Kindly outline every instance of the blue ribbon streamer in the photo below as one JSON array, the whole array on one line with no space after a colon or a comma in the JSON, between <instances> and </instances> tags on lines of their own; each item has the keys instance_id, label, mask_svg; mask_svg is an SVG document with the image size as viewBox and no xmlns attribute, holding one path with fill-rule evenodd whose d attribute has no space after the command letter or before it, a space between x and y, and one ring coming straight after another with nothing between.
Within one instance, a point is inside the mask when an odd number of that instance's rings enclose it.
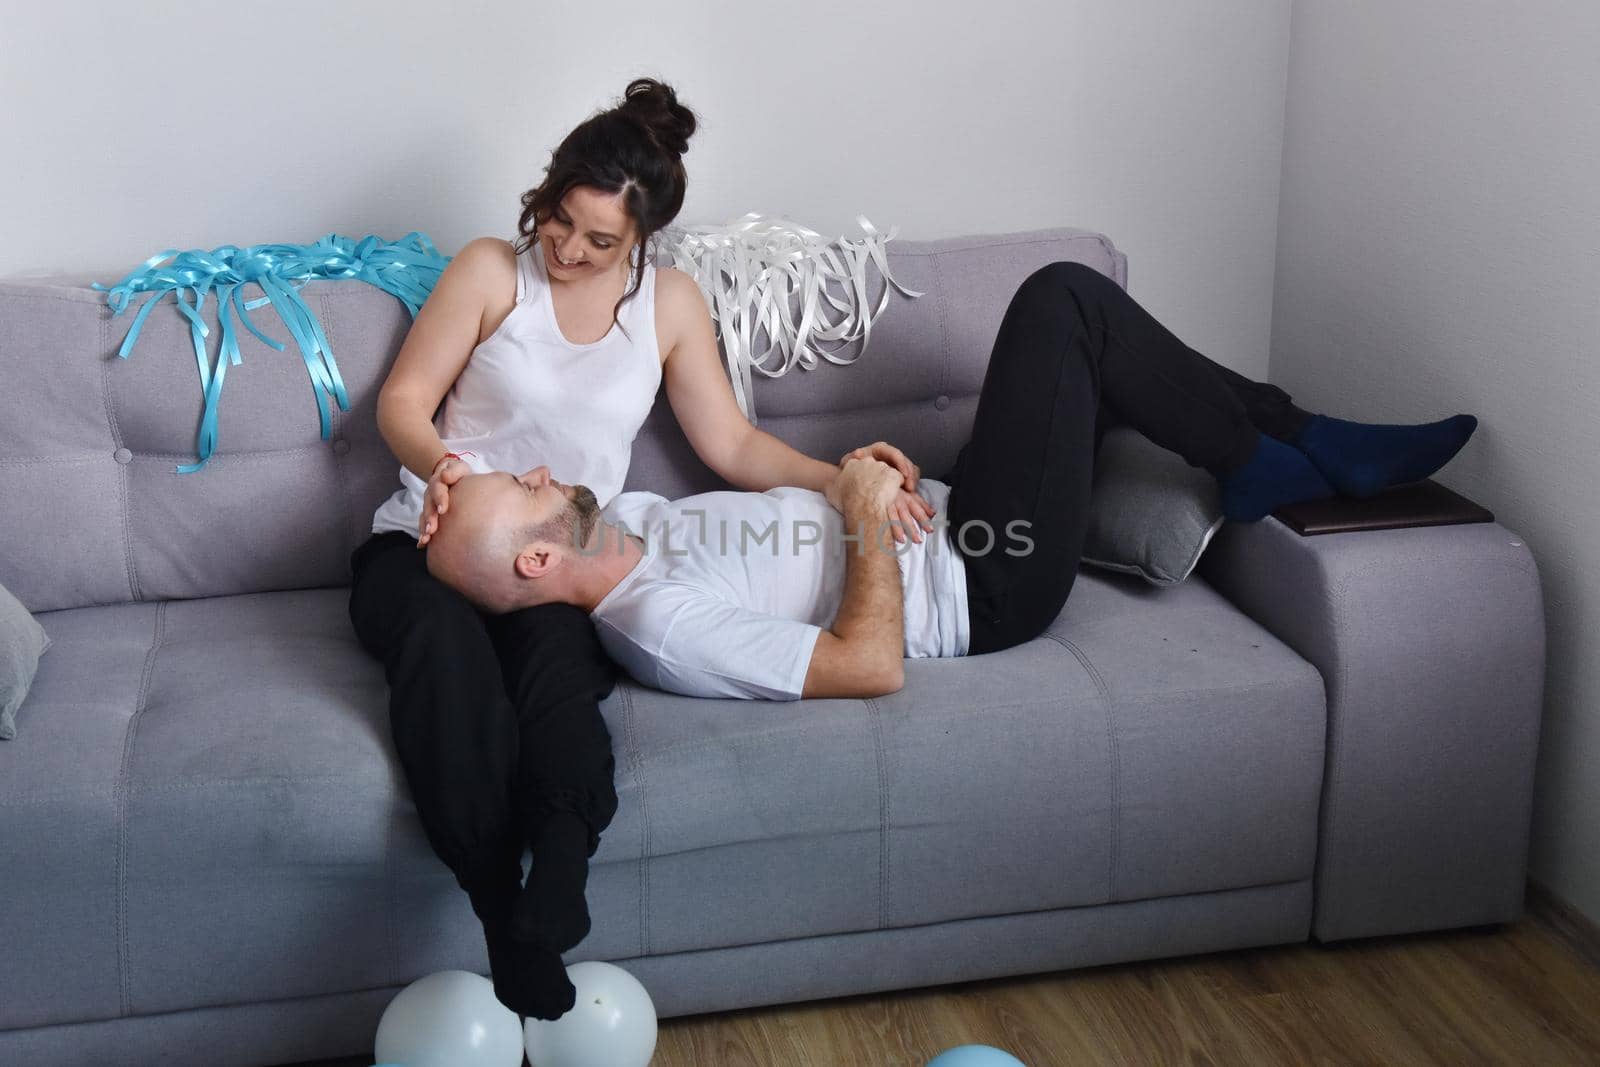
<instances>
[{"instance_id":1,"label":"blue ribbon streamer","mask_svg":"<svg viewBox=\"0 0 1600 1067\"><path fill-rule=\"evenodd\" d=\"M330 397L342 411L349 411L348 395L326 333L298 292L311 279L352 279L369 283L400 299L414 319L450 259L441 255L424 233L414 231L392 244L373 234L357 241L331 233L308 245L280 244L160 252L110 288L95 282L91 287L105 292L114 316L123 314L135 293L155 293L139 310L117 354L127 360L153 307L168 291L189 323L204 405L196 442L198 462L177 467L177 473L192 473L204 468L217 446L220 396L227 366L241 364L242 356L229 304L245 327L265 344L281 352L287 346L259 330L247 312L270 303L300 349L318 409L322 440L331 437ZM202 316L207 295L215 291L221 338L214 364L204 343L211 333ZM240 290L253 282L265 295L246 303ZM192 305L183 294L192 293Z\"/></svg>"}]
</instances>

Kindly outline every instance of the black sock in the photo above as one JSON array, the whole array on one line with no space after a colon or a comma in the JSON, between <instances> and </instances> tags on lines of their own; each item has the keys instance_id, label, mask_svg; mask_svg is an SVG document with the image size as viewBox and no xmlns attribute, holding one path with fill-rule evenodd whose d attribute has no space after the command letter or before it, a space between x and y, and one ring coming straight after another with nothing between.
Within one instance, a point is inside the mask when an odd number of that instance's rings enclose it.
<instances>
[{"instance_id":1,"label":"black sock","mask_svg":"<svg viewBox=\"0 0 1600 1067\"><path fill-rule=\"evenodd\" d=\"M571 949L586 937L591 927L585 897L588 861L589 827L584 818L569 812L559 812L546 816L531 833L532 866L525 885L512 907L510 930L515 938L558 953Z\"/></svg>"},{"instance_id":2,"label":"black sock","mask_svg":"<svg viewBox=\"0 0 1600 1067\"><path fill-rule=\"evenodd\" d=\"M484 925L494 991L500 1002L518 1015L547 1020L558 1019L574 1006L576 993L559 954L536 945L520 941L511 936L503 921L492 920Z\"/></svg>"}]
</instances>

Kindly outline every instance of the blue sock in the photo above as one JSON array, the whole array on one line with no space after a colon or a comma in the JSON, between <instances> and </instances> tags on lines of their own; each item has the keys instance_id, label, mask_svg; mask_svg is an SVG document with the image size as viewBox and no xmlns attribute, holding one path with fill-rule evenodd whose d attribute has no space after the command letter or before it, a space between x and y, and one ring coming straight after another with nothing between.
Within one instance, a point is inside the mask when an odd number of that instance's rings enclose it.
<instances>
[{"instance_id":1,"label":"blue sock","mask_svg":"<svg viewBox=\"0 0 1600 1067\"><path fill-rule=\"evenodd\" d=\"M1475 430L1478 420L1474 415L1460 414L1437 422L1414 425L1368 424L1315 415L1297 435L1293 445L1305 454L1342 494L1359 497L1372 496L1388 486L1423 480L1445 465L1463 446Z\"/></svg>"},{"instance_id":2,"label":"blue sock","mask_svg":"<svg viewBox=\"0 0 1600 1067\"><path fill-rule=\"evenodd\" d=\"M1295 447L1262 433L1250 460L1237 470L1216 476L1220 487L1224 515L1227 519L1245 522L1257 521L1279 507L1296 502L1333 496L1338 492L1307 457Z\"/></svg>"}]
</instances>

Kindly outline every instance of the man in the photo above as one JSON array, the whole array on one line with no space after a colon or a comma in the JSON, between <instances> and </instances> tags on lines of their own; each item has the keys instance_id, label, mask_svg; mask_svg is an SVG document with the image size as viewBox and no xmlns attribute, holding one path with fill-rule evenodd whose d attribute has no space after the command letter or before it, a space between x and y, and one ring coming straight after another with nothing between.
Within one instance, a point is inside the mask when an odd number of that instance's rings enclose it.
<instances>
[{"instance_id":1,"label":"man","mask_svg":"<svg viewBox=\"0 0 1600 1067\"><path fill-rule=\"evenodd\" d=\"M601 515L584 487L556 483L542 466L521 476L501 472L462 479L429 549L429 570L491 613L556 599L587 609L609 654L643 683L691 695L778 698L881 695L901 688L904 657L981 654L1015 646L1042 633L1060 612L1075 578L1087 526L1095 450L1106 425L1120 420L1218 478L1225 517L1250 522L1287 503L1344 493L1361 496L1432 474L1460 449L1477 425L1471 414L1417 426L1372 426L1306 413L1279 388L1249 380L1184 346L1110 280L1083 265L1063 262L1042 267L1021 284L1006 311L991 354L969 440L945 478L917 480L872 457L886 452L874 445L848 456L826 494L796 489L702 494L672 503L652 494L621 493ZM901 485L923 493L942 520L932 537L900 543L886 533L888 505Z\"/></svg>"},{"instance_id":2,"label":"man","mask_svg":"<svg viewBox=\"0 0 1600 1067\"><path fill-rule=\"evenodd\" d=\"M504 472L467 476L454 486L448 520L441 522L427 553L429 570L491 614L555 600L588 610L607 653L642 683L697 696L779 699L880 695L900 688L904 656L962 655L966 650L965 581L945 529L936 522L933 536L896 543L890 533L890 512L903 482L900 471L874 458L849 458L825 494L785 487L764 493L717 492L671 501L649 493L621 493L602 514L586 487L560 484L542 466L519 477ZM918 488L938 512L948 494L942 484L924 478Z\"/></svg>"}]
</instances>

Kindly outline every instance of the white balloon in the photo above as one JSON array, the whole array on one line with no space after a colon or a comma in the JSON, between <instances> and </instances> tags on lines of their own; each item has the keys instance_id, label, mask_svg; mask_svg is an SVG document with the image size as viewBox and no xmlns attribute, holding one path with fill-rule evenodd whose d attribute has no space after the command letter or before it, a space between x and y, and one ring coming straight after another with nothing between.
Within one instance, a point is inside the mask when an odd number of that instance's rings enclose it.
<instances>
[{"instance_id":1,"label":"white balloon","mask_svg":"<svg viewBox=\"0 0 1600 1067\"><path fill-rule=\"evenodd\" d=\"M626 970L603 961L586 961L567 966L567 974L576 991L575 1006L556 1020L527 1019L524 1028L527 1055L532 1067L647 1067L657 1042L657 1019L653 1002L642 984Z\"/></svg>"},{"instance_id":2,"label":"white balloon","mask_svg":"<svg viewBox=\"0 0 1600 1067\"><path fill-rule=\"evenodd\" d=\"M497 1000L491 980L463 970L446 970L419 978L395 996L383 1013L375 1039L374 1061L414 1067L520 1067L523 1054L523 1036L518 1015Z\"/></svg>"}]
</instances>

